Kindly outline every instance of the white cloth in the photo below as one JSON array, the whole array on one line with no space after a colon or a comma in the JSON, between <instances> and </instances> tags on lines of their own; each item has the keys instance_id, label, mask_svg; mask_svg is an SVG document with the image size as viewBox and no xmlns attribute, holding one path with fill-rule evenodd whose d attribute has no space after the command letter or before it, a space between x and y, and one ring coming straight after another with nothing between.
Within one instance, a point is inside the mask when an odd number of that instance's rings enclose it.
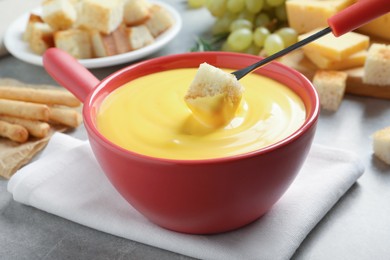
<instances>
[{"instance_id":1,"label":"white cloth","mask_svg":"<svg viewBox=\"0 0 390 260\"><path fill-rule=\"evenodd\" d=\"M3 41L5 33L7 29L11 24L14 20L15 21L19 16L41 5L42 0L0 0L0 56L8 53L4 45Z\"/></svg>"},{"instance_id":2,"label":"white cloth","mask_svg":"<svg viewBox=\"0 0 390 260\"><path fill-rule=\"evenodd\" d=\"M56 133L52 138L40 158L21 169L8 182L8 190L12 193L15 200L92 228L115 235L196 258L211 259L289 259L312 229L364 172L364 168L359 159L352 153L314 144L302 169L295 181L285 194L268 213L254 223L235 231L213 235L191 235L178 233L163 229L151 223L128 204L114 189L98 166L87 141L80 141L64 134Z\"/></svg>"}]
</instances>

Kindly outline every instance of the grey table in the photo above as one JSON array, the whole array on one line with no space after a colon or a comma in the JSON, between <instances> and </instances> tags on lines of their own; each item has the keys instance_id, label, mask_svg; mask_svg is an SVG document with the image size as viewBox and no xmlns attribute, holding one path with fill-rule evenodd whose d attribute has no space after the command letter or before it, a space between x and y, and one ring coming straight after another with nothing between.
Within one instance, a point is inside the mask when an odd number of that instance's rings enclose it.
<instances>
[{"instance_id":1,"label":"grey table","mask_svg":"<svg viewBox=\"0 0 390 260\"><path fill-rule=\"evenodd\" d=\"M351 189L340 200L307 237L294 255L292 259L390 259L390 167L373 156L370 135L376 130L390 125L390 101L346 95L340 108L336 113L321 112L315 142L356 152L360 157L366 168L365 173ZM30 207L15 202L7 191L7 180L0 178L0 259L191 259L187 257L97 231ZM166 1L179 10L183 19L183 27L178 37L166 47L147 58L175 53L187 52L193 45L196 35L207 34L214 20L206 10L187 10L183 1ZM29 83L48 84L55 84L42 67L31 65L9 56L0 58L0 77L12 77ZM101 79L127 64L118 66L91 70L97 77ZM87 139L83 126L68 134L81 139Z\"/></svg>"}]
</instances>

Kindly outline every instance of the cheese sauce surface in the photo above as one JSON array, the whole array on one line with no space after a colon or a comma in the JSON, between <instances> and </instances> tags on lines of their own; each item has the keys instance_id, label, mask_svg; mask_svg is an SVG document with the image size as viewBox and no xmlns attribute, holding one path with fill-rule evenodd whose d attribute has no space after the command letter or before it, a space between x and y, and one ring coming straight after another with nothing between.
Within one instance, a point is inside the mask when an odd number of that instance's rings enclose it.
<instances>
[{"instance_id":1,"label":"cheese sauce surface","mask_svg":"<svg viewBox=\"0 0 390 260\"><path fill-rule=\"evenodd\" d=\"M285 86L271 79L252 73L239 80L245 90L239 107L234 118L229 124L219 128L208 128L197 121L192 115L184 100L185 94L196 73L197 68L189 69L178 69L161 72L142 77L132 81L116 89L105 98L101 105L97 114L97 129L110 141L123 148L137 153L155 157L173 159L204 159L225 157L250 152L274 143L288 136L300 127L304 122L306 113L302 100L292 91Z\"/></svg>"}]
</instances>

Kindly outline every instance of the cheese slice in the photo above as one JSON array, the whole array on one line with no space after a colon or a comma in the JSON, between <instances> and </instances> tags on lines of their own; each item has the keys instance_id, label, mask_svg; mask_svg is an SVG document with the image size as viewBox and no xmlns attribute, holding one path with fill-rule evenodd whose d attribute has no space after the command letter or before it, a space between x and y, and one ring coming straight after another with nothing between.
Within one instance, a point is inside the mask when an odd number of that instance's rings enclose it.
<instances>
[{"instance_id":1,"label":"cheese slice","mask_svg":"<svg viewBox=\"0 0 390 260\"><path fill-rule=\"evenodd\" d=\"M316 52L310 51L304 51L305 56L314 63L317 67L321 69L332 70L343 70L358 67L360 67L364 65L367 56L367 52L366 50L362 50L342 60L333 60L323 56Z\"/></svg>"},{"instance_id":2,"label":"cheese slice","mask_svg":"<svg viewBox=\"0 0 390 260\"><path fill-rule=\"evenodd\" d=\"M390 40L390 13L387 14L382 16L374 20L359 28L358 31L369 35L379 37L385 39Z\"/></svg>"},{"instance_id":3,"label":"cheese slice","mask_svg":"<svg viewBox=\"0 0 390 260\"><path fill-rule=\"evenodd\" d=\"M289 26L296 30L300 34L308 32L319 27L324 27L328 26L327 19L355 2L355 0L290 0L286 2L286 10L289 23Z\"/></svg>"},{"instance_id":4,"label":"cheese slice","mask_svg":"<svg viewBox=\"0 0 390 260\"><path fill-rule=\"evenodd\" d=\"M335 37L332 33L327 34L301 48L306 51L316 52L325 57L330 59L335 60L341 61L346 59L353 54L363 50L367 49L369 45L369 38L368 36L353 32L349 32L339 37ZM309 36L318 31L319 30L315 30L308 33L299 36L298 39L301 40Z\"/></svg>"}]
</instances>

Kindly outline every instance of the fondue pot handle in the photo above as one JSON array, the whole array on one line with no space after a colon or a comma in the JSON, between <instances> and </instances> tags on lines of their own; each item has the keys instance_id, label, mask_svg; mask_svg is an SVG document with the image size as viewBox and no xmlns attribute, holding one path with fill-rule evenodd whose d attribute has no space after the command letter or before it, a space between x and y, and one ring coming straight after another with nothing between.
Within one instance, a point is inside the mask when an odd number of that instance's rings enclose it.
<instances>
[{"instance_id":1,"label":"fondue pot handle","mask_svg":"<svg viewBox=\"0 0 390 260\"><path fill-rule=\"evenodd\" d=\"M64 51L60 49L56 48L50 48L44 53L43 58L43 65L48 74L62 86L64 87L74 94L79 100L83 102L92 90L100 81L87 69L83 66L73 57Z\"/></svg>"}]
</instances>

